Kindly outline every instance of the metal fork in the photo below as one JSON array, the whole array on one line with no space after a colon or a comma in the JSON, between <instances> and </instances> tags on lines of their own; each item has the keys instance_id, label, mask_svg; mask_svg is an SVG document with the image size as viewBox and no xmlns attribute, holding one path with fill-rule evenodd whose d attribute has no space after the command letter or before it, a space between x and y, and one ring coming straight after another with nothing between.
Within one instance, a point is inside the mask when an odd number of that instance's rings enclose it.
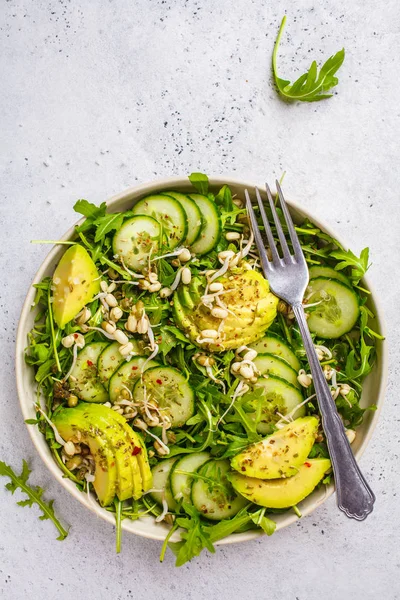
<instances>
[{"instance_id":1,"label":"metal fork","mask_svg":"<svg viewBox=\"0 0 400 600\"><path fill-rule=\"evenodd\" d=\"M250 199L249 192L245 190L246 204L263 270L273 292L291 306L299 327L310 366L324 430L333 467L339 508L349 517L360 521L365 519L372 511L375 497L357 465L334 401L322 370L308 327L302 302L309 279L308 267L278 180L276 182L278 195L293 249L293 255L290 251L275 205L270 189L266 183L266 190L273 219L277 232L283 256L280 257L259 191L255 189L258 205L272 257L269 261Z\"/></svg>"}]
</instances>

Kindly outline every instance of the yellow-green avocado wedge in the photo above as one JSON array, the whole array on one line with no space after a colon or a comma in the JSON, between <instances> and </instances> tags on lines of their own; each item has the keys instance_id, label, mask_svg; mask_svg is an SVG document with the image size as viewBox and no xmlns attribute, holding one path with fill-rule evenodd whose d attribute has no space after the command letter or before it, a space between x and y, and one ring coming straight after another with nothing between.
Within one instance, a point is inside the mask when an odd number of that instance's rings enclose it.
<instances>
[{"instance_id":1,"label":"yellow-green avocado wedge","mask_svg":"<svg viewBox=\"0 0 400 600\"><path fill-rule=\"evenodd\" d=\"M298 468L298 472L294 476L285 478L269 480L262 480L251 477L247 477L236 472L230 473L229 479L234 489L240 494L252 502L263 507L279 509L293 506L299 503L311 493L324 476L331 466L330 459L319 458L317 459L310 459Z\"/></svg>"},{"instance_id":2,"label":"yellow-green avocado wedge","mask_svg":"<svg viewBox=\"0 0 400 600\"><path fill-rule=\"evenodd\" d=\"M88 445L95 462L95 469L93 485L99 501L102 506L106 506L112 503L117 491L117 469L114 451L106 435L92 419L86 418L81 412L74 409L60 409L53 417L53 421L62 438L67 441L79 433L80 433L82 442Z\"/></svg>"},{"instance_id":3,"label":"yellow-green avocado wedge","mask_svg":"<svg viewBox=\"0 0 400 600\"><path fill-rule=\"evenodd\" d=\"M132 497L137 498L141 497L142 493L142 484L139 467L135 456L132 456L130 441L127 437L125 431L121 426L114 418L114 411L107 407L100 405L88 405L83 403L72 409L64 409L82 413L82 417L91 423L95 424L95 427L103 432L112 448L114 454L117 471L117 486L116 491L118 498L122 501Z\"/></svg>"},{"instance_id":4,"label":"yellow-green avocado wedge","mask_svg":"<svg viewBox=\"0 0 400 600\"><path fill-rule=\"evenodd\" d=\"M54 318L58 326L62 328L77 315L84 306L99 292L100 288L99 273L91 257L83 246L76 244L68 249L61 259L53 275L53 310Z\"/></svg>"},{"instance_id":5,"label":"yellow-green avocado wedge","mask_svg":"<svg viewBox=\"0 0 400 600\"><path fill-rule=\"evenodd\" d=\"M315 435L318 429L318 419L312 416L297 419L260 441L251 445L233 458L230 463L234 469L244 475L260 479L274 479L294 476L298 471L298 467L304 463L315 441Z\"/></svg>"},{"instance_id":6,"label":"yellow-green avocado wedge","mask_svg":"<svg viewBox=\"0 0 400 600\"><path fill-rule=\"evenodd\" d=\"M278 298L270 292L268 282L259 272L243 267L230 273L229 278L225 276L220 277L216 281L223 284L226 291L221 298L230 311L224 322L223 335L224 339L222 343L212 344L201 344L202 349L217 352L237 348L242 345L247 345L259 339L275 319L277 312ZM205 292L195 288L193 282L193 286L181 286L173 296L173 312L176 325L186 333L192 342L196 343L201 331L213 329L218 330L221 320L211 315L210 309L201 302L201 296ZM189 293L192 297L192 302L187 301Z\"/></svg>"},{"instance_id":7,"label":"yellow-green avocado wedge","mask_svg":"<svg viewBox=\"0 0 400 600\"><path fill-rule=\"evenodd\" d=\"M129 441L132 455L136 458L139 466L142 482L142 486L143 492L146 492L152 488L153 480L152 474L149 463L146 447L142 438L139 433L135 432L128 424L125 418L114 411L112 411L114 420L118 422L125 430L127 438Z\"/></svg>"}]
</instances>

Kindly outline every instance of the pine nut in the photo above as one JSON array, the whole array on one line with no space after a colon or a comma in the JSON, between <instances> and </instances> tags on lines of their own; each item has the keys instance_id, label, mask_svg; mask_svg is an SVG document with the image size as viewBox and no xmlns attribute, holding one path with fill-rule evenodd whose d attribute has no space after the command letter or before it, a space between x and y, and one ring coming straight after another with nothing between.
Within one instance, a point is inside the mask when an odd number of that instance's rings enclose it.
<instances>
[{"instance_id":1,"label":"pine nut","mask_svg":"<svg viewBox=\"0 0 400 600\"><path fill-rule=\"evenodd\" d=\"M108 321L103 321L101 325L102 329L109 334L112 335L115 333L116 329L116 327L115 323L107 322Z\"/></svg>"},{"instance_id":2,"label":"pine nut","mask_svg":"<svg viewBox=\"0 0 400 600\"><path fill-rule=\"evenodd\" d=\"M161 283L157 281L149 286L148 290L150 293L157 292L161 289L162 285Z\"/></svg>"},{"instance_id":3,"label":"pine nut","mask_svg":"<svg viewBox=\"0 0 400 600\"><path fill-rule=\"evenodd\" d=\"M146 334L149 328L149 324L148 320L144 315L139 321L137 325L137 332L140 334Z\"/></svg>"},{"instance_id":4,"label":"pine nut","mask_svg":"<svg viewBox=\"0 0 400 600\"><path fill-rule=\"evenodd\" d=\"M180 252L179 257L180 262L187 262L191 259L191 255L190 251L186 248L185 248Z\"/></svg>"},{"instance_id":5,"label":"pine nut","mask_svg":"<svg viewBox=\"0 0 400 600\"><path fill-rule=\"evenodd\" d=\"M137 320L135 316L131 314L129 316L125 325L125 328L129 331L133 333L137 330Z\"/></svg>"},{"instance_id":6,"label":"pine nut","mask_svg":"<svg viewBox=\"0 0 400 600\"><path fill-rule=\"evenodd\" d=\"M169 297L172 293L172 291L170 288L166 287L165 287L161 289L160 294L160 298L165 298Z\"/></svg>"},{"instance_id":7,"label":"pine nut","mask_svg":"<svg viewBox=\"0 0 400 600\"><path fill-rule=\"evenodd\" d=\"M223 290L224 288L223 284L218 282L214 282L210 284L208 289L209 289L210 292L218 292Z\"/></svg>"},{"instance_id":8,"label":"pine nut","mask_svg":"<svg viewBox=\"0 0 400 600\"><path fill-rule=\"evenodd\" d=\"M301 386L302 386L306 388L310 386L312 382L312 377L305 372L304 369L301 369L298 374L297 379Z\"/></svg>"},{"instance_id":9,"label":"pine nut","mask_svg":"<svg viewBox=\"0 0 400 600\"><path fill-rule=\"evenodd\" d=\"M75 342L75 339L73 335L72 334L65 337L61 340L62 344L65 348L69 348L73 346Z\"/></svg>"},{"instance_id":10,"label":"pine nut","mask_svg":"<svg viewBox=\"0 0 400 600\"><path fill-rule=\"evenodd\" d=\"M227 310L223 308L216 307L211 310L211 315L216 318L220 319L224 319L228 317L228 313L229 314Z\"/></svg>"},{"instance_id":11,"label":"pine nut","mask_svg":"<svg viewBox=\"0 0 400 600\"><path fill-rule=\"evenodd\" d=\"M201 331L201 336L204 338L218 339L218 331L214 329L207 329Z\"/></svg>"},{"instance_id":12,"label":"pine nut","mask_svg":"<svg viewBox=\"0 0 400 600\"><path fill-rule=\"evenodd\" d=\"M355 431L351 429L346 429L345 432L347 438L350 444L352 444L356 437L356 431Z\"/></svg>"},{"instance_id":13,"label":"pine nut","mask_svg":"<svg viewBox=\"0 0 400 600\"><path fill-rule=\"evenodd\" d=\"M78 324L85 324L91 317L91 311L86 307L85 306L75 319Z\"/></svg>"},{"instance_id":14,"label":"pine nut","mask_svg":"<svg viewBox=\"0 0 400 600\"><path fill-rule=\"evenodd\" d=\"M227 241L232 241L239 240L241 236L239 232L236 232L232 231L226 233L225 237Z\"/></svg>"},{"instance_id":15,"label":"pine nut","mask_svg":"<svg viewBox=\"0 0 400 600\"><path fill-rule=\"evenodd\" d=\"M254 375L253 369L248 365L241 365L239 372L241 376L245 379L251 379Z\"/></svg>"},{"instance_id":16,"label":"pine nut","mask_svg":"<svg viewBox=\"0 0 400 600\"><path fill-rule=\"evenodd\" d=\"M123 316L123 312L121 308L119 306L115 306L117 307L112 308L110 312L110 316L111 320L115 322L119 320Z\"/></svg>"},{"instance_id":17,"label":"pine nut","mask_svg":"<svg viewBox=\"0 0 400 600\"><path fill-rule=\"evenodd\" d=\"M158 281L158 277L157 273L151 272L148 275L148 279L150 283L156 283Z\"/></svg>"},{"instance_id":18,"label":"pine nut","mask_svg":"<svg viewBox=\"0 0 400 600\"><path fill-rule=\"evenodd\" d=\"M108 289L108 285L106 281L102 280L100 283L100 287L103 292L107 292Z\"/></svg>"},{"instance_id":19,"label":"pine nut","mask_svg":"<svg viewBox=\"0 0 400 600\"><path fill-rule=\"evenodd\" d=\"M76 449L74 443L71 441L69 441L65 443L64 447L64 451L68 456L72 456L76 453Z\"/></svg>"},{"instance_id":20,"label":"pine nut","mask_svg":"<svg viewBox=\"0 0 400 600\"><path fill-rule=\"evenodd\" d=\"M250 349L248 352L247 351L243 357L243 360L248 361L252 361L257 357L258 353L256 350Z\"/></svg>"},{"instance_id":21,"label":"pine nut","mask_svg":"<svg viewBox=\"0 0 400 600\"><path fill-rule=\"evenodd\" d=\"M192 277L190 269L187 267L186 267L182 269L181 275L181 279L182 283L186 285L190 283Z\"/></svg>"},{"instance_id":22,"label":"pine nut","mask_svg":"<svg viewBox=\"0 0 400 600\"><path fill-rule=\"evenodd\" d=\"M126 357L130 355L130 354L134 352L134 347L132 343L130 342L128 342L128 343L119 347L119 354L120 352L121 356Z\"/></svg>"},{"instance_id":23,"label":"pine nut","mask_svg":"<svg viewBox=\"0 0 400 600\"><path fill-rule=\"evenodd\" d=\"M85 345L85 339L83 335L78 333L73 333L75 334L72 334L74 338L75 344L78 348L82 349Z\"/></svg>"},{"instance_id":24,"label":"pine nut","mask_svg":"<svg viewBox=\"0 0 400 600\"><path fill-rule=\"evenodd\" d=\"M239 372L242 365L240 362L233 362L231 366L231 370L233 373L237 373Z\"/></svg>"},{"instance_id":25,"label":"pine nut","mask_svg":"<svg viewBox=\"0 0 400 600\"><path fill-rule=\"evenodd\" d=\"M138 418L136 418L133 423L134 426L138 428L143 430L147 430L148 426L147 425L142 419Z\"/></svg>"},{"instance_id":26,"label":"pine nut","mask_svg":"<svg viewBox=\"0 0 400 600\"><path fill-rule=\"evenodd\" d=\"M125 345L129 343L129 339L127 335L120 329L118 329L114 331L113 335L115 340L122 345Z\"/></svg>"},{"instance_id":27,"label":"pine nut","mask_svg":"<svg viewBox=\"0 0 400 600\"><path fill-rule=\"evenodd\" d=\"M221 251L218 255L218 259L223 262L228 258L232 258L236 255L235 254L232 250L228 250L224 251Z\"/></svg>"},{"instance_id":28,"label":"pine nut","mask_svg":"<svg viewBox=\"0 0 400 600\"><path fill-rule=\"evenodd\" d=\"M112 282L109 286L108 284L107 291L108 293L112 293L116 288L117 286L115 282Z\"/></svg>"},{"instance_id":29,"label":"pine nut","mask_svg":"<svg viewBox=\"0 0 400 600\"><path fill-rule=\"evenodd\" d=\"M149 289L150 285L151 285L150 282L145 279L140 279L139 282L139 288L145 290Z\"/></svg>"},{"instance_id":30,"label":"pine nut","mask_svg":"<svg viewBox=\"0 0 400 600\"><path fill-rule=\"evenodd\" d=\"M117 300L113 294L109 293L104 298L106 303L112 308L116 307L118 304Z\"/></svg>"}]
</instances>

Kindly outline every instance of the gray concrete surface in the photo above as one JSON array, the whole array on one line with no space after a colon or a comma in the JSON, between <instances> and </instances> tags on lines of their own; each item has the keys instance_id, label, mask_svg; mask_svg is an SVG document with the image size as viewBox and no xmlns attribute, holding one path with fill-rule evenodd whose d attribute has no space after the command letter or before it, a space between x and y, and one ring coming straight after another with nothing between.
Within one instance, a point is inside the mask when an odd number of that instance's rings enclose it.
<instances>
[{"instance_id":1,"label":"gray concrete surface","mask_svg":"<svg viewBox=\"0 0 400 600\"><path fill-rule=\"evenodd\" d=\"M399 567L399 403L398 399L399 351L398 267L388 261L400 258L398 243L400 228L398 148L400 125L398 62L400 58L400 7L398 1L288 0L278 4L259 0L159 0L74 0L3 0L0 7L1 121L1 321L0 334L3 364L0 374L0 458L18 467L25 456L33 467L32 481L45 487L47 498L54 498L56 511L72 527L67 541L56 542L52 523L39 521L37 510L18 507L0 481L0 596L6 599L187 599L350 600L400 598ZM379 498L373 515L362 525L345 519L331 499L310 517L268 539L219 549L214 557L207 554L176 571L170 554L161 566L157 560L161 544L125 534L122 555L114 555L114 528L91 515L54 482L36 454L20 416L13 374L14 340L21 306L31 279L49 247L29 245L30 239L57 238L76 220L71 206L80 196L98 202L129 186L163 176L188 173L198 169L214 175L229 174L257 181L286 173L285 191L330 223L357 252L369 244L372 261L370 275L386 311L391 352L390 380L384 412L361 464ZM321 60L344 46L347 52L335 98L321 103L289 106L279 100L270 81L270 57L279 21L286 11L289 19L279 62L282 75L292 77L308 67L312 57Z\"/></svg>"}]
</instances>

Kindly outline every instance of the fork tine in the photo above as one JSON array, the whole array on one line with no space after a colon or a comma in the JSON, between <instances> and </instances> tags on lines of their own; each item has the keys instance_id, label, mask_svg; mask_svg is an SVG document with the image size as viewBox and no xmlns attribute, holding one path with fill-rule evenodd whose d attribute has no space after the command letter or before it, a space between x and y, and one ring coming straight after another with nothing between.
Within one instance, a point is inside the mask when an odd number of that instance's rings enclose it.
<instances>
[{"instance_id":1,"label":"fork tine","mask_svg":"<svg viewBox=\"0 0 400 600\"><path fill-rule=\"evenodd\" d=\"M277 231L281 246L284 258L288 263L292 262L289 248L285 237L279 217L277 213L274 201L269 187L267 183L265 185L270 206L273 218Z\"/></svg>"},{"instance_id":2,"label":"fork tine","mask_svg":"<svg viewBox=\"0 0 400 600\"><path fill-rule=\"evenodd\" d=\"M263 224L265 228L269 246L272 254L272 261L275 266L280 264L280 259L272 232L268 219L266 215L263 202L258 188L255 188L256 195L262 219Z\"/></svg>"},{"instance_id":3,"label":"fork tine","mask_svg":"<svg viewBox=\"0 0 400 600\"><path fill-rule=\"evenodd\" d=\"M304 255L294 226L291 216L284 198L282 190L278 180L276 180L276 186L281 206L292 243L294 250L295 257L298 259L302 259L305 261Z\"/></svg>"},{"instance_id":4,"label":"fork tine","mask_svg":"<svg viewBox=\"0 0 400 600\"><path fill-rule=\"evenodd\" d=\"M256 243L259 253L262 266L264 271L267 271L271 269L271 264L267 256L265 249L264 244L257 222L251 202L249 194L247 189L245 189L245 195L247 210L249 215L252 228Z\"/></svg>"}]
</instances>

